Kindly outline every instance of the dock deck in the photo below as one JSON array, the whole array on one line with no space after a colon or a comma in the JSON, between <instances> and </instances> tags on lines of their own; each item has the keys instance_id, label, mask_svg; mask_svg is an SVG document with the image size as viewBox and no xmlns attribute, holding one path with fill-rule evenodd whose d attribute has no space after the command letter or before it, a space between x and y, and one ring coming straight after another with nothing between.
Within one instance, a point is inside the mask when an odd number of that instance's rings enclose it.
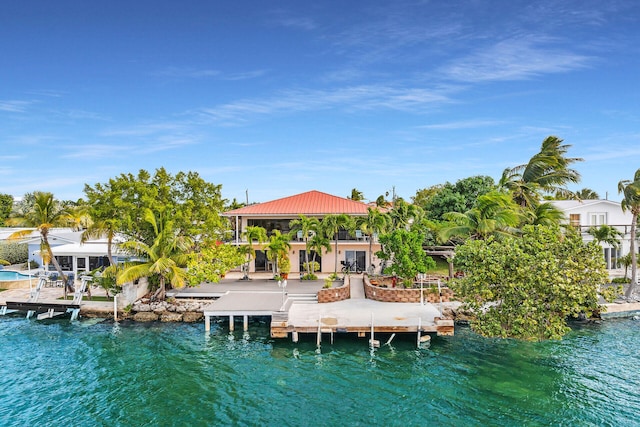
<instances>
[{"instance_id":1,"label":"dock deck","mask_svg":"<svg viewBox=\"0 0 640 427\"><path fill-rule=\"evenodd\" d=\"M219 298L204 308L205 329L210 330L211 317L228 317L230 330L234 329L235 317L243 317L246 331L249 318L255 316L271 316L271 336L275 338L287 338L290 334L295 341L299 333L356 333L362 337L369 333L391 333L416 332L435 333L439 335L452 335L454 330L453 320L440 319L441 313L436 305L427 303L393 303L381 302L365 299L362 276L350 276L351 298L343 301L321 304L296 301L304 293L315 294L319 288L318 284L300 283L294 280L287 288L286 294L273 285L256 282L250 284L225 286L215 285L212 289ZM202 296L203 289L178 294L177 297ZM258 286L259 292L251 288Z\"/></svg>"}]
</instances>

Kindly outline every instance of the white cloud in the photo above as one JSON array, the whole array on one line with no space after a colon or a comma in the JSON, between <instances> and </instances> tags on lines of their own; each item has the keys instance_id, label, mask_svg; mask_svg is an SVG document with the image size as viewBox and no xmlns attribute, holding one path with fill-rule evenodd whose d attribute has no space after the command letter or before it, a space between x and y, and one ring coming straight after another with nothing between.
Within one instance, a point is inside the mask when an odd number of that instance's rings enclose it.
<instances>
[{"instance_id":1,"label":"white cloud","mask_svg":"<svg viewBox=\"0 0 640 427\"><path fill-rule=\"evenodd\" d=\"M0 100L0 111L10 112L17 113L22 113L26 112L28 106L32 105L34 103L31 101L7 100Z\"/></svg>"},{"instance_id":2,"label":"white cloud","mask_svg":"<svg viewBox=\"0 0 640 427\"><path fill-rule=\"evenodd\" d=\"M587 56L577 54L558 48L550 47L552 40L545 38L523 37L504 40L494 45L480 50L473 54L454 61L450 64L440 69L441 73L447 78L464 82L519 80L529 79L536 76L544 74L565 72L587 67L593 59Z\"/></svg>"}]
</instances>

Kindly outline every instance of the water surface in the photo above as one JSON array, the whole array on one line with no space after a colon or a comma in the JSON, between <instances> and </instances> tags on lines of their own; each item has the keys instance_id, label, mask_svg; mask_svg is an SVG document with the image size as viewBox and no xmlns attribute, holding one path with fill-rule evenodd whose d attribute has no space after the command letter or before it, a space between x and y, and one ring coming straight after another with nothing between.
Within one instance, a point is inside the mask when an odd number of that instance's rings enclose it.
<instances>
[{"instance_id":1,"label":"water surface","mask_svg":"<svg viewBox=\"0 0 640 427\"><path fill-rule=\"evenodd\" d=\"M333 347L326 342L317 354L313 336L298 344L269 338L266 323L252 323L249 333L228 334L225 324L214 324L209 336L202 325L121 323L86 321L28 321L20 317L0 317L0 343L2 350L2 386L0 390L0 426L47 425L104 426L307 425L328 426L413 425L516 426L530 425L603 426L640 426L640 322L629 320L608 321L598 325L578 325L563 341L531 343L479 338L467 328L457 328L455 337L435 337L429 350L416 350L413 337L397 338L391 344L371 353L366 340L338 335Z\"/></svg>"}]
</instances>

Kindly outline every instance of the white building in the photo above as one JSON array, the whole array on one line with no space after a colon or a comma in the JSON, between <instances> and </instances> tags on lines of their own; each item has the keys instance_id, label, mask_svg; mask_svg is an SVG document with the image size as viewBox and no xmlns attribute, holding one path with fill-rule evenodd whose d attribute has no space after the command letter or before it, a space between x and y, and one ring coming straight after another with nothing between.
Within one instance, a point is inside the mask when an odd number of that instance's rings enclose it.
<instances>
[{"instance_id":1,"label":"white building","mask_svg":"<svg viewBox=\"0 0 640 427\"><path fill-rule=\"evenodd\" d=\"M585 200L581 201L573 200L551 201L551 203L565 213L567 223L579 229L582 235L584 241L593 241L594 237L587 233L590 227L605 225L612 226L623 234L620 247L617 249L604 242L600 243L603 248L603 250L608 269L621 268L617 260L621 257L629 253L630 247L630 231L632 220L632 215L629 211L623 212L619 202L607 200Z\"/></svg>"}]
</instances>

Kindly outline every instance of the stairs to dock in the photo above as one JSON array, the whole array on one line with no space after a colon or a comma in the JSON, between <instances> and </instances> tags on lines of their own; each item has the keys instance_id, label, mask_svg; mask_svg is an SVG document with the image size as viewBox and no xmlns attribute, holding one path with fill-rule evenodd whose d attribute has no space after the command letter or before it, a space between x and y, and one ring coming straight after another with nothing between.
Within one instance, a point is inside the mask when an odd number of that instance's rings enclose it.
<instances>
[{"instance_id":1,"label":"stairs to dock","mask_svg":"<svg viewBox=\"0 0 640 427\"><path fill-rule=\"evenodd\" d=\"M298 294L294 293L290 293L288 294L287 295L288 299L294 301L295 303L299 303L314 304L318 303L318 301L317 294L299 293Z\"/></svg>"}]
</instances>

